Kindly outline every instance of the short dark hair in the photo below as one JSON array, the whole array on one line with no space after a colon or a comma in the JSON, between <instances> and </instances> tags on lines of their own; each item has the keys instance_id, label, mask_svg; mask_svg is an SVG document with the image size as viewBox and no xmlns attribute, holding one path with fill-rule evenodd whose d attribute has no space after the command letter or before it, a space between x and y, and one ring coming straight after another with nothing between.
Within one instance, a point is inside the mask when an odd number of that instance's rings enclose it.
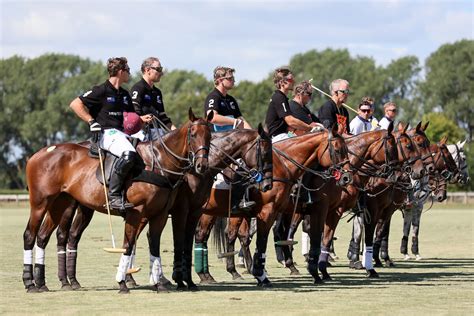
<instances>
[{"instance_id":1,"label":"short dark hair","mask_svg":"<svg viewBox=\"0 0 474 316\"><path fill-rule=\"evenodd\" d=\"M312 87L310 82L308 81L302 81L302 82L296 85L294 89L295 96L296 95L304 95L302 94L311 95L312 93Z\"/></svg>"},{"instance_id":2,"label":"short dark hair","mask_svg":"<svg viewBox=\"0 0 474 316\"><path fill-rule=\"evenodd\" d=\"M116 76L120 70L125 70L129 72L130 70L127 59L126 57L113 57L108 59L107 64L107 69L110 77L115 76Z\"/></svg>"},{"instance_id":3,"label":"short dark hair","mask_svg":"<svg viewBox=\"0 0 474 316\"><path fill-rule=\"evenodd\" d=\"M154 62L160 62L160 60L158 58L154 57L147 57L143 62L141 66L141 72L144 73L147 68L151 67Z\"/></svg>"},{"instance_id":4,"label":"short dark hair","mask_svg":"<svg viewBox=\"0 0 474 316\"><path fill-rule=\"evenodd\" d=\"M367 106L371 106L369 107L373 108L374 100L373 98L369 97L363 97L361 101L358 106L359 110L362 106L366 105Z\"/></svg>"},{"instance_id":5,"label":"short dark hair","mask_svg":"<svg viewBox=\"0 0 474 316\"><path fill-rule=\"evenodd\" d=\"M273 81L275 85L278 89L281 87L281 81L285 80L292 72L288 66L283 66L276 69L275 69L273 77Z\"/></svg>"}]
</instances>

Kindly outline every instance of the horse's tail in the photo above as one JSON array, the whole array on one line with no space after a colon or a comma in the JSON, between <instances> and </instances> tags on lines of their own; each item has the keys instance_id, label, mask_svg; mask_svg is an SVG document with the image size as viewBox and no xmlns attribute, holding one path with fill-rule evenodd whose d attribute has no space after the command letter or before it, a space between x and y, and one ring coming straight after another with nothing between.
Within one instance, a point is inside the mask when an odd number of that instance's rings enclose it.
<instances>
[{"instance_id":1,"label":"horse's tail","mask_svg":"<svg viewBox=\"0 0 474 316\"><path fill-rule=\"evenodd\" d=\"M214 246L217 251L218 254L226 251L227 241L226 230L227 222L226 218L222 217L217 217L215 223L213 227L213 234L212 232Z\"/></svg>"}]
</instances>

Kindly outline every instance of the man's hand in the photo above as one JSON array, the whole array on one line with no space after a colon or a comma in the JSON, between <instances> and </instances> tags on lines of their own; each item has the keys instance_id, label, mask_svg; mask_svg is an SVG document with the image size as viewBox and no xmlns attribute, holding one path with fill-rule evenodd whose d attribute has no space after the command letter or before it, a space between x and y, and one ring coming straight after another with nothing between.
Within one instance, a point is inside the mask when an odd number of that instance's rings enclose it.
<instances>
[{"instance_id":1,"label":"man's hand","mask_svg":"<svg viewBox=\"0 0 474 316\"><path fill-rule=\"evenodd\" d=\"M93 143L97 143L99 141L101 134L102 130L102 126L93 119L88 122L90 127L91 136L91 140Z\"/></svg>"},{"instance_id":2,"label":"man's hand","mask_svg":"<svg viewBox=\"0 0 474 316\"><path fill-rule=\"evenodd\" d=\"M140 116L141 120L145 123L150 123L152 121L153 117L153 115L149 114L145 114L147 115Z\"/></svg>"}]
</instances>

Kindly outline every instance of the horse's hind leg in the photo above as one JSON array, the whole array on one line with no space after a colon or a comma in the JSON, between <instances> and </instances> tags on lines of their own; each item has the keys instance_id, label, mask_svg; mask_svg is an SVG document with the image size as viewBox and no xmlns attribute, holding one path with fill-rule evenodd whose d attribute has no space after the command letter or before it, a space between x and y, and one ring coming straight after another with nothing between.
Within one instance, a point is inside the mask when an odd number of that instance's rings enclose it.
<instances>
[{"instance_id":1,"label":"horse's hind leg","mask_svg":"<svg viewBox=\"0 0 474 316\"><path fill-rule=\"evenodd\" d=\"M413 212L413 219L412 224L413 230L412 243L411 252L415 255L416 259L417 260L421 260L422 258L419 253L419 246L418 244L419 240L418 235L419 237L419 232L420 222L423 208L423 204L419 205L418 204L414 207Z\"/></svg>"},{"instance_id":2,"label":"horse's hind leg","mask_svg":"<svg viewBox=\"0 0 474 316\"><path fill-rule=\"evenodd\" d=\"M196 229L195 236L194 255L195 253L195 271L201 279L201 283L215 283L216 281L212 276L209 271L208 260L208 253L207 242L212 228L216 220L215 216L208 215L203 213L200 218Z\"/></svg>"},{"instance_id":3,"label":"horse's hind leg","mask_svg":"<svg viewBox=\"0 0 474 316\"><path fill-rule=\"evenodd\" d=\"M244 259L245 267L248 273L251 273L252 265L252 255L250 251L250 244L252 240L252 235L251 237L252 229L252 221L255 226L256 224L256 219L249 218L245 218L239 229L239 233L238 235L240 242L241 246L241 250L243 254Z\"/></svg>"},{"instance_id":4,"label":"horse's hind leg","mask_svg":"<svg viewBox=\"0 0 474 316\"><path fill-rule=\"evenodd\" d=\"M239 229L242 223L243 219L242 217L233 217L229 219L227 231L227 252L232 253L235 249L235 241L237 237ZM233 276L233 280L242 279L242 276L236 271L235 262L235 257L234 256L226 258L226 270Z\"/></svg>"},{"instance_id":5,"label":"horse's hind leg","mask_svg":"<svg viewBox=\"0 0 474 316\"><path fill-rule=\"evenodd\" d=\"M61 249L66 251L66 269L67 277L73 291L82 287L76 278L77 252L78 244L82 235L82 234L89 224L95 211L81 205L77 209L76 215L73 222L67 226L60 226L58 229L58 234L64 235L68 236L62 241L67 241L67 248L66 243L62 243ZM58 238L58 253L59 251L59 236ZM71 220L74 213L74 211L71 215Z\"/></svg>"}]
</instances>

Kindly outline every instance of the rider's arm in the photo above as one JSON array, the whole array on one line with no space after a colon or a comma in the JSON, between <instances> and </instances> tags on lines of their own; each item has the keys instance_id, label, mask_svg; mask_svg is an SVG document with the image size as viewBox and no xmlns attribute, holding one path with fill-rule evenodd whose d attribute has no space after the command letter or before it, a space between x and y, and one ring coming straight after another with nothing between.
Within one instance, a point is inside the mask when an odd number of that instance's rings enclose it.
<instances>
[{"instance_id":1,"label":"rider's arm","mask_svg":"<svg viewBox=\"0 0 474 316\"><path fill-rule=\"evenodd\" d=\"M222 126L223 125L233 125L235 124L237 119L230 117L225 116L218 114L216 110L208 110L206 113L207 116L211 111L215 112L213 118L211 122L212 123L216 125Z\"/></svg>"},{"instance_id":2,"label":"rider's arm","mask_svg":"<svg viewBox=\"0 0 474 316\"><path fill-rule=\"evenodd\" d=\"M93 120L93 118L90 114L88 109L84 104L79 97L77 97L71 102L70 107L75 113L76 115L84 121L88 123L92 120Z\"/></svg>"},{"instance_id":3,"label":"rider's arm","mask_svg":"<svg viewBox=\"0 0 474 316\"><path fill-rule=\"evenodd\" d=\"M309 125L291 115L288 115L284 117L285 122L289 125L288 126L294 129L306 131L311 131L312 127L312 126Z\"/></svg>"}]
</instances>

